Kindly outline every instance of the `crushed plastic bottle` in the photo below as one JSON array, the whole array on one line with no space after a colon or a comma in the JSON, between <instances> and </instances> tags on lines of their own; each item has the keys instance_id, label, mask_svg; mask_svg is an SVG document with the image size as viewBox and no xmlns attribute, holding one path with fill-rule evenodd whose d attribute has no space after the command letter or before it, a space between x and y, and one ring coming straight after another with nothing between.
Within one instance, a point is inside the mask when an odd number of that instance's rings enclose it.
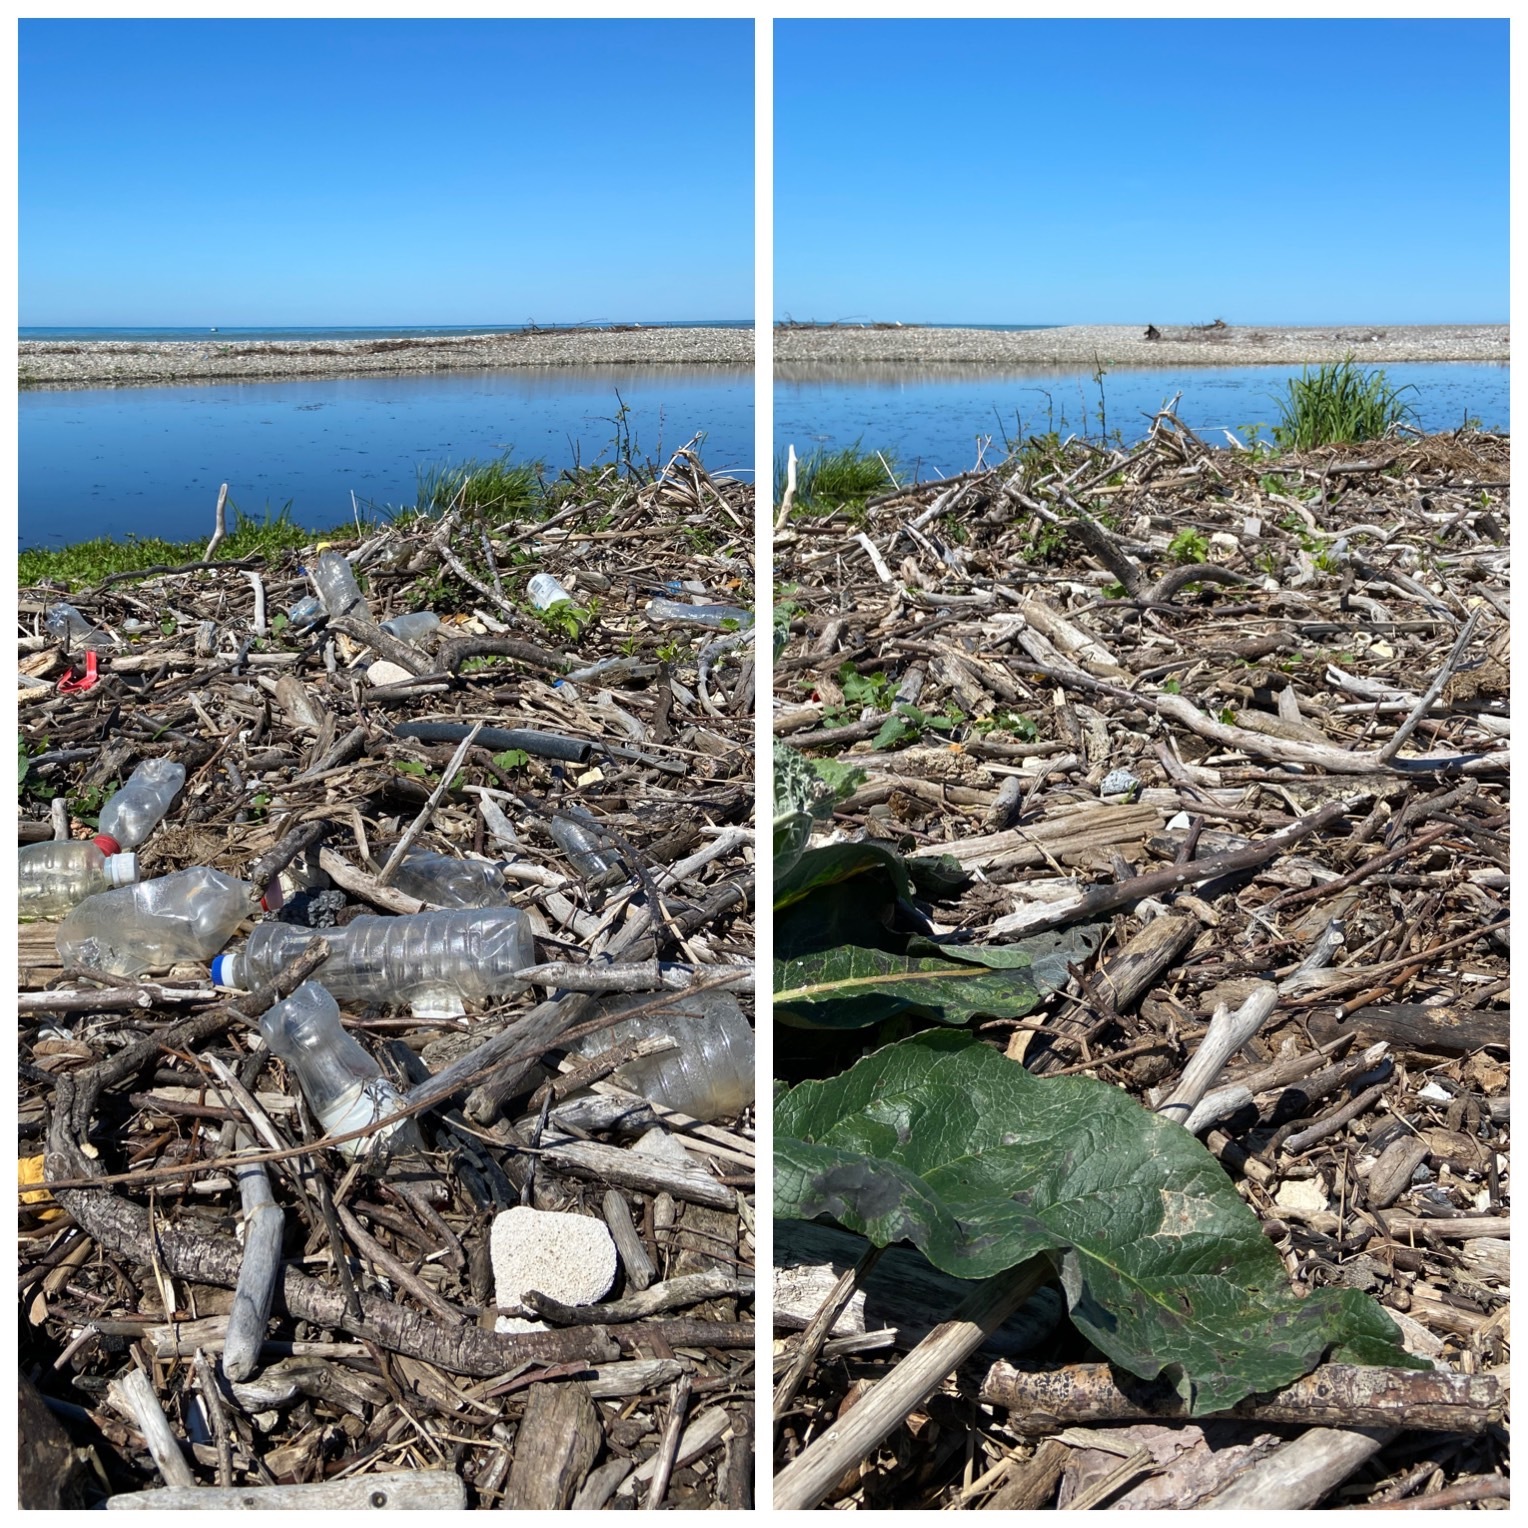
<instances>
[{"instance_id":1,"label":"crushed plastic bottle","mask_svg":"<svg viewBox=\"0 0 1528 1528\"><path fill-rule=\"evenodd\" d=\"M125 784L104 804L99 821L99 831L122 849L133 849L142 843L163 818L185 782L186 770L180 763L168 759L156 758L142 761Z\"/></svg>"},{"instance_id":2,"label":"crushed plastic bottle","mask_svg":"<svg viewBox=\"0 0 1528 1528\"><path fill-rule=\"evenodd\" d=\"M404 858L393 878L393 888L432 906L443 908L474 908L506 905L508 899L498 865L486 861L429 853L414 853Z\"/></svg>"},{"instance_id":3,"label":"crushed plastic bottle","mask_svg":"<svg viewBox=\"0 0 1528 1528\"><path fill-rule=\"evenodd\" d=\"M539 610L546 610L559 603L572 603L572 595L552 574L542 572L535 575L528 581L527 592L534 606Z\"/></svg>"},{"instance_id":4,"label":"crushed plastic bottle","mask_svg":"<svg viewBox=\"0 0 1528 1528\"><path fill-rule=\"evenodd\" d=\"M223 948L242 920L253 910L255 889L248 883L203 866L88 896L60 924L56 943L63 962L130 978L185 961L206 961Z\"/></svg>"},{"instance_id":5,"label":"crushed plastic bottle","mask_svg":"<svg viewBox=\"0 0 1528 1528\"><path fill-rule=\"evenodd\" d=\"M364 1127L397 1111L403 1098L376 1062L343 1027L335 997L319 982L307 981L265 1013L260 1022L260 1034L272 1051L293 1070L304 1097L325 1135L339 1135ZM422 1145L412 1120L406 1119L371 1135L340 1143L336 1149L350 1157L368 1156L378 1150L389 1152Z\"/></svg>"},{"instance_id":6,"label":"crushed plastic bottle","mask_svg":"<svg viewBox=\"0 0 1528 1528\"><path fill-rule=\"evenodd\" d=\"M620 867L617 855L602 846L603 842L599 835L589 826L575 818L564 814L556 814L550 824L550 832L580 877L589 882L598 881L615 873Z\"/></svg>"},{"instance_id":7,"label":"crushed plastic bottle","mask_svg":"<svg viewBox=\"0 0 1528 1528\"><path fill-rule=\"evenodd\" d=\"M137 855L118 853L116 844L109 838L99 837L93 840L44 841L21 847L18 864L19 915L24 918L54 916L65 913L89 896L133 883L137 877Z\"/></svg>"},{"instance_id":8,"label":"crushed plastic bottle","mask_svg":"<svg viewBox=\"0 0 1528 1528\"><path fill-rule=\"evenodd\" d=\"M399 916L360 916L338 930L314 930L277 922L257 923L243 947L213 962L212 979L217 985L252 989L268 985L312 937L323 937L331 951L322 969L323 984L337 999L382 1005L407 1003L418 1018L458 1017L467 1005L520 991L524 985L513 974L536 963L532 927L519 908L443 909Z\"/></svg>"},{"instance_id":9,"label":"crushed plastic bottle","mask_svg":"<svg viewBox=\"0 0 1528 1528\"><path fill-rule=\"evenodd\" d=\"M400 640L418 646L427 637L439 629L441 625L440 618L429 610L403 614L380 622L380 629Z\"/></svg>"},{"instance_id":10,"label":"crushed plastic bottle","mask_svg":"<svg viewBox=\"0 0 1528 1528\"><path fill-rule=\"evenodd\" d=\"M658 596L648 603L645 612L649 622L668 625L675 624L691 625L711 630L749 629L754 623L754 613L742 608L724 604L690 604Z\"/></svg>"},{"instance_id":11,"label":"crushed plastic bottle","mask_svg":"<svg viewBox=\"0 0 1528 1528\"><path fill-rule=\"evenodd\" d=\"M568 1047L588 1057L632 1041L671 1036L677 1047L629 1061L611 1075L614 1082L649 1101L706 1123L738 1113L755 1099L754 1031L736 1000L724 990L714 989L665 997L663 1006L580 1037ZM586 1015L585 1020L653 1003L655 994L642 994L602 1000Z\"/></svg>"},{"instance_id":12,"label":"crushed plastic bottle","mask_svg":"<svg viewBox=\"0 0 1528 1528\"><path fill-rule=\"evenodd\" d=\"M310 625L326 613L324 603L317 595L307 595L288 608L287 615L290 624L297 627Z\"/></svg>"},{"instance_id":13,"label":"crushed plastic bottle","mask_svg":"<svg viewBox=\"0 0 1528 1528\"><path fill-rule=\"evenodd\" d=\"M330 616L353 615L363 619L371 620L370 609L359 588L349 561L339 553L327 550L318 558L312 573L314 583L325 610Z\"/></svg>"},{"instance_id":14,"label":"crushed plastic bottle","mask_svg":"<svg viewBox=\"0 0 1528 1528\"><path fill-rule=\"evenodd\" d=\"M102 652L117 646L116 639L90 622L75 606L60 601L49 608L44 618L44 628L48 635L61 643L71 652L91 651Z\"/></svg>"}]
</instances>

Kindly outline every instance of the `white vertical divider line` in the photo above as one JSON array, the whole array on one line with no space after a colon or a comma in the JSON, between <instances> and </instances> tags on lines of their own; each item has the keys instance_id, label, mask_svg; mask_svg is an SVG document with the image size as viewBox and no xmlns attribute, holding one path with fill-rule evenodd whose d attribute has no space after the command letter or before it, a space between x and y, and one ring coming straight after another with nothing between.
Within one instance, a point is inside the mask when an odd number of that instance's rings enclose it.
<instances>
[{"instance_id":1,"label":"white vertical divider line","mask_svg":"<svg viewBox=\"0 0 1528 1528\"><path fill-rule=\"evenodd\" d=\"M772 1003L773 930L772 918L772 711L774 567L773 556L773 205L773 18L768 7L755 17L754 118L755 291L754 310L755 503L755 903L756 1141L755 1252L756 1282L754 1511L768 1513L772 1499L772 1364L773 1140L771 1090L774 1057Z\"/></svg>"}]
</instances>

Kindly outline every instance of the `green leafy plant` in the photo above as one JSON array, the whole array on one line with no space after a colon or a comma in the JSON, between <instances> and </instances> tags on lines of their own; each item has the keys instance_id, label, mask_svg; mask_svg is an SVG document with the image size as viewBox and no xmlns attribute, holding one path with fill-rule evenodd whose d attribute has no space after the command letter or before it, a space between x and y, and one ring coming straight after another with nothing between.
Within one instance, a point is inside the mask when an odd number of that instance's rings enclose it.
<instances>
[{"instance_id":1,"label":"green leafy plant","mask_svg":"<svg viewBox=\"0 0 1528 1528\"><path fill-rule=\"evenodd\" d=\"M492 756L493 762L498 768L507 773L523 768L529 764L530 758L529 753L522 749L508 749Z\"/></svg>"},{"instance_id":2,"label":"green leafy plant","mask_svg":"<svg viewBox=\"0 0 1528 1528\"><path fill-rule=\"evenodd\" d=\"M1208 559L1209 545L1208 539L1198 530L1191 528L1185 528L1174 535L1169 543L1168 550L1170 556L1180 564L1202 564Z\"/></svg>"},{"instance_id":3,"label":"green leafy plant","mask_svg":"<svg viewBox=\"0 0 1528 1528\"><path fill-rule=\"evenodd\" d=\"M1304 367L1300 377L1289 379L1283 400L1275 399L1281 418L1273 427L1274 440L1281 449L1305 450L1329 444L1349 444L1380 438L1414 417L1412 409L1402 401L1402 393L1416 390L1410 384L1397 388L1390 386L1384 370L1364 371L1349 357L1340 362L1319 367L1314 373Z\"/></svg>"},{"instance_id":4,"label":"green leafy plant","mask_svg":"<svg viewBox=\"0 0 1528 1528\"><path fill-rule=\"evenodd\" d=\"M1376 1303L1355 1289L1320 1289L1302 1299L1292 1292L1280 1257L1214 1157L1182 1126L1151 1114L1121 1089L1084 1077L1040 1079L962 1027L978 1017L1022 1017L1096 949L1101 932L1086 925L1004 946L977 946L934 937L916 910L916 899L949 896L965 879L952 858L906 857L890 844L869 840L812 844L813 827L832 816L835 794L809 762L781 744L775 750L775 1022L825 1044L846 1033L884 1041L842 1072L775 1083L775 1217L832 1220L882 1246L909 1240L936 1266L962 1279L1059 1280L1075 1327L1116 1365L1143 1378L1167 1377L1195 1416L1290 1382L1323 1361L1423 1367L1403 1351L1398 1330Z\"/></svg>"},{"instance_id":5,"label":"green leafy plant","mask_svg":"<svg viewBox=\"0 0 1528 1528\"><path fill-rule=\"evenodd\" d=\"M812 516L828 515L839 509L860 510L868 498L895 488L895 458L888 452L866 452L857 443L833 452L821 446L797 462L797 490L794 502L794 512ZM775 503L782 503L787 481L787 466L783 460L777 460L775 471Z\"/></svg>"}]
</instances>

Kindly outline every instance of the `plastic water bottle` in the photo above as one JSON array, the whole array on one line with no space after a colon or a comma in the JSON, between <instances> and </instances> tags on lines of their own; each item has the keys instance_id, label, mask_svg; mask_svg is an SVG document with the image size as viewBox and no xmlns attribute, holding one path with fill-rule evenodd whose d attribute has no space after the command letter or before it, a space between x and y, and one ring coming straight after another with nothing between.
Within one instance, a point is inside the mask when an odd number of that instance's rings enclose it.
<instances>
[{"instance_id":1,"label":"plastic water bottle","mask_svg":"<svg viewBox=\"0 0 1528 1528\"><path fill-rule=\"evenodd\" d=\"M44 628L48 635L71 651L103 651L116 646L116 639L94 625L74 606L65 602L59 602L50 607L44 616Z\"/></svg>"},{"instance_id":2,"label":"plastic water bottle","mask_svg":"<svg viewBox=\"0 0 1528 1528\"><path fill-rule=\"evenodd\" d=\"M26 918L52 916L65 913L89 896L134 882L137 877L137 855L117 853L112 839L99 837L93 840L44 841L21 847L18 865L19 916Z\"/></svg>"},{"instance_id":3,"label":"plastic water bottle","mask_svg":"<svg viewBox=\"0 0 1528 1528\"><path fill-rule=\"evenodd\" d=\"M59 925L57 949L64 962L121 976L135 976L184 961L206 961L224 947L239 924L255 907L255 887L203 865L87 897Z\"/></svg>"},{"instance_id":4,"label":"plastic water bottle","mask_svg":"<svg viewBox=\"0 0 1528 1528\"><path fill-rule=\"evenodd\" d=\"M99 831L122 849L137 848L162 819L186 780L185 767L172 759L146 759L139 764L127 782L104 804L99 821Z\"/></svg>"},{"instance_id":5,"label":"plastic water bottle","mask_svg":"<svg viewBox=\"0 0 1528 1528\"><path fill-rule=\"evenodd\" d=\"M550 832L580 877L591 882L599 880L620 869L617 855L602 847L602 839L591 827L568 815L556 814L550 824Z\"/></svg>"},{"instance_id":6,"label":"plastic water bottle","mask_svg":"<svg viewBox=\"0 0 1528 1528\"><path fill-rule=\"evenodd\" d=\"M270 1049L290 1067L324 1135L343 1134L389 1116L402 1104L402 1097L372 1057L341 1024L339 1008L332 994L316 981L304 982L286 999L269 1009L260 1020L260 1033ZM402 1120L380 1132L338 1144L337 1150L354 1158L379 1150L393 1151L406 1146L423 1146L412 1120Z\"/></svg>"},{"instance_id":7,"label":"plastic water bottle","mask_svg":"<svg viewBox=\"0 0 1528 1528\"><path fill-rule=\"evenodd\" d=\"M403 614L381 622L380 629L402 641L418 646L427 637L439 629L441 624L439 617L429 610Z\"/></svg>"},{"instance_id":8,"label":"plastic water bottle","mask_svg":"<svg viewBox=\"0 0 1528 1528\"><path fill-rule=\"evenodd\" d=\"M750 628L754 622L753 612L741 608L724 604L689 604L658 596L648 603L645 612L649 622L664 624L686 624L713 630Z\"/></svg>"},{"instance_id":9,"label":"plastic water bottle","mask_svg":"<svg viewBox=\"0 0 1528 1528\"><path fill-rule=\"evenodd\" d=\"M312 573L314 583L325 610L331 616L350 614L367 620L371 619L370 609L359 588L349 561L344 556L328 550L318 558Z\"/></svg>"},{"instance_id":10,"label":"plastic water bottle","mask_svg":"<svg viewBox=\"0 0 1528 1528\"><path fill-rule=\"evenodd\" d=\"M568 590L551 574L543 572L533 576L528 582L527 592L534 606L539 610L546 610L559 603L572 603L572 597Z\"/></svg>"},{"instance_id":11,"label":"plastic water bottle","mask_svg":"<svg viewBox=\"0 0 1528 1528\"><path fill-rule=\"evenodd\" d=\"M571 1041L569 1048L587 1057L633 1041L670 1036L677 1047L629 1061L612 1074L612 1081L652 1102L706 1122L736 1114L755 1100L754 1031L734 997L720 989L661 997L662 1006ZM595 1005L585 1020L654 1002L654 994L607 999Z\"/></svg>"},{"instance_id":12,"label":"plastic water bottle","mask_svg":"<svg viewBox=\"0 0 1528 1528\"><path fill-rule=\"evenodd\" d=\"M439 854L421 853L406 856L392 879L395 889L432 906L444 908L476 908L506 905L508 898L497 864Z\"/></svg>"},{"instance_id":13,"label":"plastic water bottle","mask_svg":"<svg viewBox=\"0 0 1528 1528\"><path fill-rule=\"evenodd\" d=\"M336 999L381 1005L407 1003L418 1018L458 1017L465 1012L465 1004L517 992L524 986L513 974L535 963L534 941L529 923L520 909L446 909L399 916L360 916L338 930L314 930L271 921L255 925L242 949L213 961L212 978L216 984L249 990L268 985L312 937L323 937L331 952L322 969L323 984Z\"/></svg>"},{"instance_id":14,"label":"plastic water bottle","mask_svg":"<svg viewBox=\"0 0 1528 1528\"><path fill-rule=\"evenodd\" d=\"M316 595L307 595L288 608L287 615L289 623L294 627L310 625L326 612L323 601Z\"/></svg>"}]
</instances>

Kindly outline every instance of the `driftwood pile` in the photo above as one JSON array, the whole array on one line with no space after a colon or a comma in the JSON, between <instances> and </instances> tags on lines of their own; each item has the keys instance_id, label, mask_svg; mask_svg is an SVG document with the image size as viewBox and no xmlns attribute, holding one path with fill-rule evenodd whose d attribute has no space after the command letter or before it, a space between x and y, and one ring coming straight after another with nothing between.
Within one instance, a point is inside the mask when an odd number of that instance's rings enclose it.
<instances>
[{"instance_id":1,"label":"driftwood pile","mask_svg":"<svg viewBox=\"0 0 1528 1528\"><path fill-rule=\"evenodd\" d=\"M375 621L429 605L445 623L420 649L347 615L302 632L276 616L310 590L298 561L205 564L116 579L68 598L122 643L103 656L93 689L57 692L66 661L40 625L58 590L21 590L23 698L22 840L87 833L102 792L145 757L178 758L189 778L171 814L139 850L143 878L204 864L263 885L286 873L289 917L316 926L420 906L387 883L397 846L502 860L511 898L535 923L543 965L537 986L454 1021L346 1004L346 1024L407 1093L428 1149L404 1174L371 1174L332 1151L301 1151L312 1130L292 1078L259 1044L254 1024L270 999L215 991L204 966L121 980L60 967L51 923L20 929L20 1283L27 1504L176 1505L149 1488L178 1488L199 1506L749 1506L753 1449L753 1113L701 1126L621 1095L601 1080L621 1058L566 1060L558 1039L580 1023L593 991L727 985L750 1011L753 939L753 655L751 634L655 626L643 613L655 591L753 606L752 487L711 477L684 451L657 477L587 473L559 510L536 522L457 512L368 535L355 557ZM607 1302L543 1310L547 1332L498 1335L488 1232L496 1213L520 1203L587 1213L610 1225L623 1265ZM231 1380L220 1359L242 1252L232 1126L258 1133L285 1228L281 1282L254 1374ZM554 807L588 812L621 868L592 882L579 876L546 830ZM519 756L501 740L424 742L397 729L424 719L556 734L566 757ZM559 625L531 609L525 582L540 570L560 578L585 616ZM634 1149L654 1129L678 1150ZM309 954L278 983L286 991L317 957Z\"/></svg>"},{"instance_id":2,"label":"driftwood pile","mask_svg":"<svg viewBox=\"0 0 1528 1528\"><path fill-rule=\"evenodd\" d=\"M886 492L857 511L777 517L777 582L794 607L774 682L775 738L868 773L832 827L954 857L976 877L959 902L926 909L936 925L991 944L1085 918L1112 917L1113 935L1070 985L1025 1019L982 1024L989 1041L1043 1077L1086 1071L1160 1109L1175 1101L1261 1219L1297 1288L1344 1284L1371 1292L1440 1372L1331 1370L1209 1422L1185 1422L1166 1393L1101 1366L1062 1319L1049 1290L997 1330L989 1309L965 1346L929 1351L966 1291L909 1249L890 1249L862 1280L863 1240L822 1226L776 1227L776 1380L797 1363L776 1423L777 1504L947 1508L1505 1504L1503 1412L1508 1331L1508 441L1468 432L1271 457L1209 448L1165 411L1135 450L1036 440L999 469ZM856 1439L856 1419L922 1364L923 1372ZM864 705L863 677L885 676L878 704Z\"/></svg>"}]
</instances>

